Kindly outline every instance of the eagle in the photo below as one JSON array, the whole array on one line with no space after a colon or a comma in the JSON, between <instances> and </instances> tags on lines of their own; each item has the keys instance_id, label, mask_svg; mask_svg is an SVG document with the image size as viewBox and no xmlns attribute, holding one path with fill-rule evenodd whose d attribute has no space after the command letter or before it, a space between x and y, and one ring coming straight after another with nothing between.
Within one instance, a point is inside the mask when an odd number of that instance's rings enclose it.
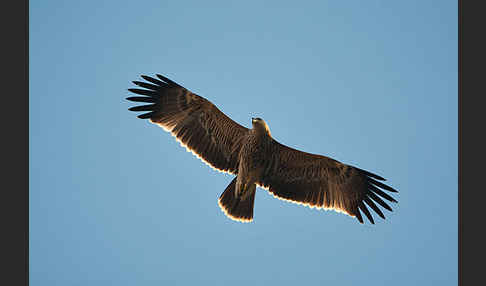
<instances>
[{"instance_id":1,"label":"eagle","mask_svg":"<svg viewBox=\"0 0 486 286\"><path fill-rule=\"evenodd\" d=\"M218 199L218 205L226 216L233 220L241 222L249 222L253 221L255 195L257 186L261 187L278 199L319 209L333 210L356 218L360 223L364 223L361 211L373 225L375 221L369 209L385 220L385 216L377 204L389 211L393 209L384 201L398 202L386 192L397 193L395 189L383 183L384 178L368 171L346 164L325 156L300 151L279 143L272 136L268 125L262 118L251 118L252 128L247 128L232 120L207 99L196 94L164 76L156 74L157 78L141 75L145 81L132 81L138 88L128 88L129 91L137 95L125 98L130 101L146 104L129 108L130 111L145 112L136 116L141 119L146 119L171 133L182 146L213 168L236 176L225 189Z\"/></svg>"}]
</instances>

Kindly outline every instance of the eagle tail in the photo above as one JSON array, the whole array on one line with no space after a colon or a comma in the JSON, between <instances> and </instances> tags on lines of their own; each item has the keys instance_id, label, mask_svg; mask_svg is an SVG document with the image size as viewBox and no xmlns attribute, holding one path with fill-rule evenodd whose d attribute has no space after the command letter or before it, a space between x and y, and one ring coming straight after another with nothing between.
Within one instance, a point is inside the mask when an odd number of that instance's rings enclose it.
<instances>
[{"instance_id":1,"label":"eagle tail","mask_svg":"<svg viewBox=\"0 0 486 286\"><path fill-rule=\"evenodd\" d=\"M218 204L227 217L233 220L243 222L250 222L253 220L253 216L254 202L256 190L256 185L254 184L249 191L250 195L237 197L235 194L236 178L226 187L226 189L221 195L218 200Z\"/></svg>"}]
</instances>

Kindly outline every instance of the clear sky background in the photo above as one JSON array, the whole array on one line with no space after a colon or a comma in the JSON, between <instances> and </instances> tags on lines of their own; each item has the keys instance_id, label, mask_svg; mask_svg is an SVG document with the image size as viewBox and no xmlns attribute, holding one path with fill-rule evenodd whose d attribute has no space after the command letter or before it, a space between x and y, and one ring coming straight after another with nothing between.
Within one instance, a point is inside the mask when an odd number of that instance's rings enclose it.
<instances>
[{"instance_id":1,"label":"clear sky background","mask_svg":"<svg viewBox=\"0 0 486 286\"><path fill-rule=\"evenodd\" d=\"M30 1L30 285L311 285L457 285L457 1L264 1L116 1ZM185 150L166 132L126 109L135 105L125 100L133 81L159 72L216 104L223 112L248 128L251 116L266 119L274 137L283 144L312 153L322 154L384 176L389 184L400 191L392 213L385 211L386 221L376 216L376 225L360 225L356 219L331 211L320 211L278 200L259 188L255 199L255 221L247 225L228 220L219 208L216 201L233 177L214 171Z\"/></svg>"}]
</instances>

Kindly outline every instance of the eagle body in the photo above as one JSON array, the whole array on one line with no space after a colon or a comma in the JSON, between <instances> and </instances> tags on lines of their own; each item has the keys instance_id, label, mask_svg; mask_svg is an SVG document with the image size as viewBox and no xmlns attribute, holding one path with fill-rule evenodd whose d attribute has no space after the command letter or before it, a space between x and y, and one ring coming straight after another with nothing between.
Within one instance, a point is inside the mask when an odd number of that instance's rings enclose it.
<instances>
[{"instance_id":1,"label":"eagle body","mask_svg":"<svg viewBox=\"0 0 486 286\"><path fill-rule=\"evenodd\" d=\"M128 97L129 101L150 103L146 105L131 107L130 111L147 111L137 117L144 119L148 119L173 135L188 150L214 169L236 175L218 199L218 204L224 213L231 219L242 222L251 222L253 218L254 201L257 186L265 189L276 198L318 209L331 209L356 218L360 223L364 222L361 213L365 215L371 223L375 222L368 207L384 219L384 215L378 205L392 212L392 208L385 201L398 202L386 192L398 192L382 182L386 179L373 173L340 162L325 156L303 152L284 145L273 139L268 126L264 120L259 118L252 118L252 128L247 128L233 121L208 100L193 93L164 76L157 75L157 78L142 76L147 82L133 81L136 85L144 89L132 88L128 90L140 96Z\"/></svg>"},{"instance_id":2,"label":"eagle body","mask_svg":"<svg viewBox=\"0 0 486 286\"><path fill-rule=\"evenodd\" d=\"M239 163L236 187L236 195L243 194L247 186L249 187L257 182L261 180L265 167L273 160L267 156L271 153L271 141L272 139L268 133L258 128L250 129L244 139L239 155Z\"/></svg>"}]
</instances>

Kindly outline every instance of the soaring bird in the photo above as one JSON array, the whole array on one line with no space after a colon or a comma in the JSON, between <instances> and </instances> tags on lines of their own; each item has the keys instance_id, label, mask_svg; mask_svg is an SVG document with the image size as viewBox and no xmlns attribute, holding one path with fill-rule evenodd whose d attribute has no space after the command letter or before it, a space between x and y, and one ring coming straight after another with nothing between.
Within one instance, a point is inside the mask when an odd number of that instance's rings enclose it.
<instances>
[{"instance_id":1,"label":"soaring bird","mask_svg":"<svg viewBox=\"0 0 486 286\"><path fill-rule=\"evenodd\" d=\"M262 118L251 118L252 128L247 128L237 123L220 111L214 104L162 75L156 74L157 78L141 75L145 82L133 81L139 88L127 89L140 96L127 97L127 100L149 104L129 108L130 111L145 111L137 117L147 119L170 133L189 151L213 168L236 176L219 197L218 204L226 216L236 221L245 222L253 222L253 214L256 186L263 188L279 199L319 209L331 209L348 215L363 223L362 212L373 225L374 220L368 207L385 220L384 215L377 204L389 211L393 210L384 200L396 203L395 199L386 192L397 192L394 188L382 183L385 179L375 174L322 155L308 153L291 148L278 142L272 136L268 125Z\"/></svg>"}]
</instances>

